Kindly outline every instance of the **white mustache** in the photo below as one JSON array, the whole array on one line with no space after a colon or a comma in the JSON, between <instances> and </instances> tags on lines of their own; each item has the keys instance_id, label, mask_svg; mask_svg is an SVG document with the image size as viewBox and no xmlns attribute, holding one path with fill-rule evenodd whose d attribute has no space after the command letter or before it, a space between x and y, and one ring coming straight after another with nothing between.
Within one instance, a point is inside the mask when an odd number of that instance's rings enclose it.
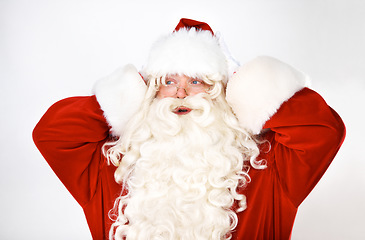
<instances>
[{"instance_id":1,"label":"white mustache","mask_svg":"<svg viewBox=\"0 0 365 240\"><path fill-rule=\"evenodd\" d=\"M183 127L189 127L189 121L193 122L199 126L204 128L210 125L214 122L214 118L211 116L213 103L210 99L209 95L205 94L197 94L199 95L190 96L184 99L167 98L161 99L155 99L151 105L148 116L148 122L152 123L156 129L153 129L152 132L156 131L156 134L163 132L168 135L173 136L179 133ZM184 107L192 110L187 114L182 116L178 115L173 111L180 107Z\"/></svg>"},{"instance_id":2,"label":"white mustache","mask_svg":"<svg viewBox=\"0 0 365 240\"><path fill-rule=\"evenodd\" d=\"M195 121L200 122L204 121L208 116L211 110L212 104L211 100L208 94L197 94L199 95L189 96L183 99L171 98L157 99L154 101L158 101L158 105L155 110L157 111L157 115L167 117L169 117L165 115L172 115L175 119L176 116L171 114L176 108L180 107L184 107L192 109L192 112L189 113Z\"/></svg>"}]
</instances>

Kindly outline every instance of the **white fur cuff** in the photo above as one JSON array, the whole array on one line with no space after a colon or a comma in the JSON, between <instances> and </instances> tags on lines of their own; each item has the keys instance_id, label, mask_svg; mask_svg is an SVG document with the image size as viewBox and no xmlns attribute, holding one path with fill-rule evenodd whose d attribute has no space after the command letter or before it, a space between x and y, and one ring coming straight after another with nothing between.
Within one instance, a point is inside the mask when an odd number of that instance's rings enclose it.
<instances>
[{"instance_id":1,"label":"white fur cuff","mask_svg":"<svg viewBox=\"0 0 365 240\"><path fill-rule=\"evenodd\" d=\"M227 85L226 96L227 100L237 117L242 127L253 134L258 134L267 120L274 115L284 101L286 101L305 86L309 79L306 75L290 66L274 58L266 56L262 56L254 59L239 68L237 72L229 80Z\"/></svg>"},{"instance_id":2,"label":"white fur cuff","mask_svg":"<svg viewBox=\"0 0 365 240\"><path fill-rule=\"evenodd\" d=\"M133 65L127 65L118 69L110 75L98 81L93 88L93 93L95 94L98 101L111 128L111 133L116 136L121 136L128 121L137 111L141 105L145 95L147 87L137 70Z\"/></svg>"}]
</instances>

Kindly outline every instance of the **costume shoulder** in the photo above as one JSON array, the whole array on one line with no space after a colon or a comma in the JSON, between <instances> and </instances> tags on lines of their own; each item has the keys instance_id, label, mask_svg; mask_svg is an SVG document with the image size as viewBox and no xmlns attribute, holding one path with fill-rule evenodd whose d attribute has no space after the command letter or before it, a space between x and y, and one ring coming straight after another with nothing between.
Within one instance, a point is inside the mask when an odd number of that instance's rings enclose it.
<instances>
[{"instance_id":1,"label":"costume shoulder","mask_svg":"<svg viewBox=\"0 0 365 240\"><path fill-rule=\"evenodd\" d=\"M309 79L305 74L291 66L275 58L267 56L260 56L241 66L229 80L227 84L226 97L229 104L239 120L241 127L253 134L258 134L261 130L267 120L275 114L280 107L282 103L286 101L290 98L297 92L307 86Z\"/></svg>"}]
</instances>

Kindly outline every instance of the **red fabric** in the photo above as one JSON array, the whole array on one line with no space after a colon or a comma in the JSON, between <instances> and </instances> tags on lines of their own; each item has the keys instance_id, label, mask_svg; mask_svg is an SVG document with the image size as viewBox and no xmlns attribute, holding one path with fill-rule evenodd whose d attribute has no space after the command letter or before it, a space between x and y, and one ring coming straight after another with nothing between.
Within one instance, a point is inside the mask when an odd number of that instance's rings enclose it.
<instances>
[{"instance_id":1,"label":"red fabric","mask_svg":"<svg viewBox=\"0 0 365 240\"><path fill-rule=\"evenodd\" d=\"M90 97L76 97L65 99L56 103L50 108L37 125L33 132L33 138L40 151L51 167L63 183L83 209L92 235L94 240L103 239L107 239L108 233L111 223L108 217L108 211L113 208L114 201L119 195L121 188L114 180L114 175L115 167L107 165L102 153L101 148L108 137L109 128L98 103L94 95Z\"/></svg>"},{"instance_id":2,"label":"red fabric","mask_svg":"<svg viewBox=\"0 0 365 240\"><path fill-rule=\"evenodd\" d=\"M205 30L210 31L214 36L214 33L210 26L206 23L205 22L201 22L194 20L190 19L182 18L178 24L175 29L175 31L177 31L182 28L186 28L189 29L193 27L199 30Z\"/></svg>"},{"instance_id":3,"label":"red fabric","mask_svg":"<svg viewBox=\"0 0 365 240\"><path fill-rule=\"evenodd\" d=\"M310 89L306 88L296 94L288 101L283 103L275 115L263 127L270 130L262 137L271 143L271 149L268 153L262 152L260 158L267 160L268 169L262 170L251 169L249 173L252 180L244 192L247 198L248 208L239 215L239 222L234 235L234 239L289 239L297 210L300 204L308 195L323 175L338 151L345 137L345 127L341 119L335 111L331 109L319 95Z\"/></svg>"},{"instance_id":4,"label":"red fabric","mask_svg":"<svg viewBox=\"0 0 365 240\"><path fill-rule=\"evenodd\" d=\"M243 212L238 214L239 222L233 234L233 239L289 239L298 207L320 179L334 157L343 141L345 133L345 128L341 119L324 101L318 94L309 89L303 89L282 105L278 111L264 126L269 130L261 137L270 141L271 149L268 153L263 152L260 157L267 160L268 169L262 170L251 169L249 173L252 180L244 192L247 197L248 208ZM108 138L108 127L95 97L91 96L65 99L53 105L42 118L33 132L34 141L41 152L60 179L83 208L92 234L93 239L107 239L108 232L111 224L107 214L112 207L115 199L119 194L121 187L114 182L113 175L115 167L107 165L101 151L101 147Z\"/></svg>"}]
</instances>

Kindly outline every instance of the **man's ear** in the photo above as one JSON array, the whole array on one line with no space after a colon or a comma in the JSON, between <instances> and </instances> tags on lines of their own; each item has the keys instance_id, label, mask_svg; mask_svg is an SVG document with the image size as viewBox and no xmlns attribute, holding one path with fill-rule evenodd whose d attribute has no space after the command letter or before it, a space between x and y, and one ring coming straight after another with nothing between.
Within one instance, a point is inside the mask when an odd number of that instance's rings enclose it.
<instances>
[{"instance_id":1,"label":"man's ear","mask_svg":"<svg viewBox=\"0 0 365 240\"><path fill-rule=\"evenodd\" d=\"M146 84L142 77L133 65L129 64L116 70L110 75L98 81L94 86L93 91L104 113L106 119L111 128L111 134L115 136L121 136L127 123L130 119L139 109L144 99L147 89Z\"/></svg>"}]
</instances>

